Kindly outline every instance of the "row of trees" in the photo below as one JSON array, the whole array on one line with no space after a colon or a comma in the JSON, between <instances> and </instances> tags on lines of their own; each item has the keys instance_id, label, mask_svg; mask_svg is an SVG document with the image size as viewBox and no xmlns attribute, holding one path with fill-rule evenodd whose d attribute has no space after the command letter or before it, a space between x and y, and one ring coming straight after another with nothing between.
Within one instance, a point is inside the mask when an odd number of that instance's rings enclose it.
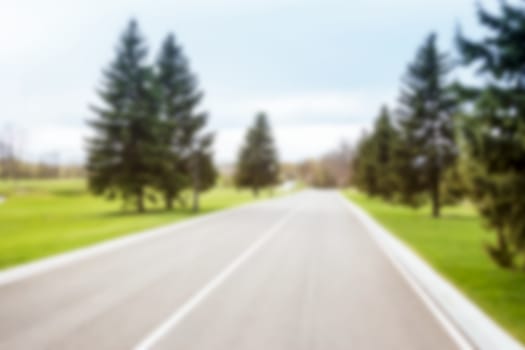
<instances>
[{"instance_id":1,"label":"row of trees","mask_svg":"<svg viewBox=\"0 0 525 350\"><path fill-rule=\"evenodd\" d=\"M34 162L26 161L19 159L7 158L5 159L0 157L0 180L7 181L17 181L23 179L47 179L70 178L79 178L85 176L85 171L84 166L79 165L57 164L44 161Z\"/></svg>"},{"instance_id":2,"label":"row of trees","mask_svg":"<svg viewBox=\"0 0 525 350\"><path fill-rule=\"evenodd\" d=\"M470 87L460 83L451 83L448 77L453 66L447 55L437 49L435 35L430 35L419 50L413 63L409 66L403 82L398 107L393 113L384 106L371 134L363 137L358 146L354 164L356 185L371 195L380 196L386 199L418 206L431 198L433 216L439 217L441 205L468 195L477 206L485 222L498 234L495 243L486 245L490 256L500 265L506 268L525 268L525 134L525 47L522 40L525 36L525 8L521 5L512 5L502 2L499 14L492 14L480 7L477 14L480 22L489 32L479 41L468 39L460 32L456 38L461 63L466 66L475 66L484 85L477 87Z\"/></svg>"},{"instance_id":3,"label":"row of trees","mask_svg":"<svg viewBox=\"0 0 525 350\"><path fill-rule=\"evenodd\" d=\"M209 188L214 184L216 173L213 163L211 147L213 142L213 134L204 132L208 115L198 110L202 95L187 60L172 34L167 36L154 63L148 63L148 48L136 21L132 20L121 37L116 50L116 56L104 73L103 85L98 92L102 103L92 108L96 115L89 123L95 134L88 141L88 159L87 168L90 188L97 194L105 195L111 198L120 197L133 204L139 212L145 211L145 200L155 201L160 192L167 210L173 208L175 201L185 205L182 192L190 188L193 194L193 210L199 210L199 193Z\"/></svg>"},{"instance_id":4,"label":"row of trees","mask_svg":"<svg viewBox=\"0 0 525 350\"><path fill-rule=\"evenodd\" d=\"M190 71L188 61L172 34L167 36L153 65L147 62L147 48L136 21L131 21L123 34L117 47L115 59L104 72L104 81L99 93L102 105L92 107L97 117L88 123L96 133L88 142L88 162L87 166L90 188L95 193L113 198L118 197L134 204L139 212L145 211L145 200L156 201L160 192L167 209L172 209L176 201L185 206L183 193L190 188L193 194L193 210L199 210L199 193L212 187L217 176L212 157L213 134L204 132L208 116L198 110L202 97L194 74ZM279 168L278 155L267 116L263 113L258 113L254 125L248 129L244 143L240 150L235 170L234 181L237 186L250 188L256 196L261 189L276 185L279 180Z\"/></svg>"},{"instance_id":5,"label":"row of trees","mask_svg":"<svg viewBox=\"0 0 525 350\"><path fill-rule=\"evenodd\" d=\"M22 145L22 139L21 132L17 129L10 125L5 125L0 131L0 178L5 179L16 179L22 177L24 174L21 157Z\"/></svg>"},{"instance_id":6,"label":"row of trees","mask_svg":"<svg viewBox=\"0 0 525 350\"><path fill-rule=\"evenodd\" d=\"M23 131L11 125L5 125L0 130L0 180L10 180L15 181L21 179L43 179L73 177L80 177L85 175L84 167L82 166L60 162L59 154L53 152L42 155L38 161L24 159L23 154L25 139Z\"/></svg>"},{"instance_id":7,"label":"row of trees","mask_svg":"<svg viewBox=\"0 0 525 350\"><path fill-rule=\"evenodd\" d=\"M309 186L321 188L343 188L348 187L351 183L353 167L351 166L354 155L354 149L347 142L341 142L339 146L319 157L305 160L293 166L290 170L291 176L296 179Z\"/></svg>"}]
</instances>

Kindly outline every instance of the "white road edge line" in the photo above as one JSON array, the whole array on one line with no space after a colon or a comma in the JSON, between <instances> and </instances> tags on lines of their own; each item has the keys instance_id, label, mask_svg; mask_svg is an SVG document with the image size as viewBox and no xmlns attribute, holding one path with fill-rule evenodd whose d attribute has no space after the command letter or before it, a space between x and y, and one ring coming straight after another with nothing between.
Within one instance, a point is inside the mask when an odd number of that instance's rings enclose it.
<instances>
[{"instance_id":1,"label":"white road edge line","mask_svg":"<svg viewBox=\"0 0 525 350\"><path fill-rule=\"evenodd\" d=\"M426 293L415 279L397 259L385 245L376 235L372 234L371 236L376 244L378 245L391 263L427 307L443 328L449 335L459 348L463 350L474 350L474 348L470 342L456 326L441 309L437 306L435 301ZM340 198L345 206L352 214L356 214L355 210L347 199L339 192L338 193ZM368 229L368 226L363 223L360 216L356 215L356 216L364 225L363 226Z\"/></svg>"},{"instance_id":2,"label":"white road edge line","mask_svg":"<svg viewBox=\"0 0 525 350\"><path fill-rule=\"evenodd\" d=\"M292 210L288 213L265 232L242 253L217 275L195 294L189 299L166 320L143 339L134 349L137 350L149 350L161 339L180 322L209 295L219 286L225 281L242 265L268 242L291 218L304 207L304 204L299 207Z\"/></svg>"},{"instance_id":3,"label":"white road edge line","mask_svg":"<svg viewBox=\"0 0 525 350\"><path fill-rule=\"evenodd\" d=\"M214 218L226 216L236 212L244 210L250 207L262 205L276 198L254 202L202 215L194 218L184 219L182 221L135 233L126 236L110 239L93 245L68 252L58 254L53 256L0 271L0 287L9 284L28 278L86 259L105 253L108 253L124 247L140 243L172 233L177 230L183 229L204 222L208 221Z\"/></svg>"}]
</instances>

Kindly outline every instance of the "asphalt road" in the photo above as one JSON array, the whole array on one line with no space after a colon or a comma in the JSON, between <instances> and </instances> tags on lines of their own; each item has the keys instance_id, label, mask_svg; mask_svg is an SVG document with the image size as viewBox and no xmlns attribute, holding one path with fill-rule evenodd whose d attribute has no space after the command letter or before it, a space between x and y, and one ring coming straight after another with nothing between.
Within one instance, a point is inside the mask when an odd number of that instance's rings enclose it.
<instances>
[{"instance_id":1,"label":"asphalt road","mask_svg":"<svg viewBox=\"0 0 525 350\"><path fill-rule=\"evenodd\" d=\"M301 349L456 349L456 345L442 326L334 192L306 191L297 194L240 208L141 242L103 253L0 286L0 349L211 349L215 350L256 349L288 350Z\"/></svg>"}]
</instances>

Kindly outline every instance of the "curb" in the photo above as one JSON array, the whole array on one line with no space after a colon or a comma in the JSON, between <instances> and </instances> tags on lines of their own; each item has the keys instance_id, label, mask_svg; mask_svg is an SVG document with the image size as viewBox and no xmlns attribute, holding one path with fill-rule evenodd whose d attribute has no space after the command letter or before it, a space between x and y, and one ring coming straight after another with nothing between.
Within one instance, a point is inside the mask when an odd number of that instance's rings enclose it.
<instances>
[{"instance_id":1,"label":"curb","mask_svg":"<svg viewBox=\"0 0 525 350\"><path fill-rule=\"evenodd\" d=\"M459 330L466 343L451 334L462 349L473 348L483 350L503 349L508 350L525 350L523 346L498 325L485 313L454 286L437 273L430 265L422 260L412 249L388 231L367 213L339 192L341 198L351 213L355 215L370 233L378 245L382 248L393 263L408 280L416 284L415 289L419 289L430 298L432 303L438 308L437 312L443 314L448 320L448 326L453 326ZM434 313L435 316L439 318L432 306L424 300ZM439 319L446 329L447 327L446 320ZM450 333L455 330L445 329Z\"/></svg>"},{"instance_id":2,"label":"curb","mask_svg":"<svg viewBox=\"0 0 525 350\"><path fill-rule=\"evenodd\" d=\"M109 253L125 247L135 245L164 236L188 227L220 217L229 215L255 206L259 206L274 200L285 197L283 196L255 201L216 211L181 220L171 224L167 224L103 241L73 250L46 257L35 261L26 263L0 271L0 287L6 285L57 269L95 256Z\"/></svg>"}]
</instances>

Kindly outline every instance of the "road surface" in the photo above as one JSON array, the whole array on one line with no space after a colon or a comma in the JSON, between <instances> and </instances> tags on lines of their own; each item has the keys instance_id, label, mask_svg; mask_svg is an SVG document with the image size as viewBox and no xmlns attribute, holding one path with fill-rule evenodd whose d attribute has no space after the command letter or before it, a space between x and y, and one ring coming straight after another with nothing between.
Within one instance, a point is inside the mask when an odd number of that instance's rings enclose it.
<instances>
[{"instance_id":1,"label":"road surface","mask_svg":"<svg viewBox=\"0 0 525 350\"><path fill-rule=\"evenodd\" d=\"M233 350L238 349L271 350L318 349L326 350L347 349L454 349L458 347L439 322L346 207L335 192L305 191L300 193L239 208L163 235L154 236L138 244L132 244L58 267L52 270L0 285L0 349L194 349Z\"/></svg>"}]
</instances>

